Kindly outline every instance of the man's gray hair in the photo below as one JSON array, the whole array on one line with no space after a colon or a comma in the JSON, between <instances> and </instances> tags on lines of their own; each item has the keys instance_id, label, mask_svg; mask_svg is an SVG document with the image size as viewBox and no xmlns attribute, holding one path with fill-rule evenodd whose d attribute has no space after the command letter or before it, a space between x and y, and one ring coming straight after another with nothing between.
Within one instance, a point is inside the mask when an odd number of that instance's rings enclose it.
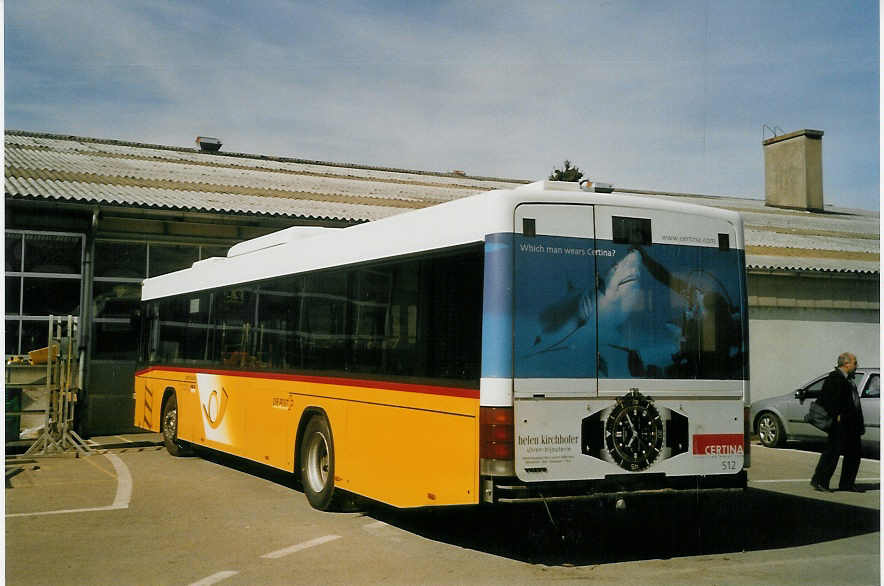
<instances>
[{"instance_id":1,"label":"man's gray hair","mask_svg":"<svg viewBox=\"0 0 884 586\"><path fill-rule=\"evenodd\" d=\"M855 361L855 357L852 353L844 352L838 356L837 363L838 367L842 366L846 364L853 359Z\"/></svg>"}]
</instances>

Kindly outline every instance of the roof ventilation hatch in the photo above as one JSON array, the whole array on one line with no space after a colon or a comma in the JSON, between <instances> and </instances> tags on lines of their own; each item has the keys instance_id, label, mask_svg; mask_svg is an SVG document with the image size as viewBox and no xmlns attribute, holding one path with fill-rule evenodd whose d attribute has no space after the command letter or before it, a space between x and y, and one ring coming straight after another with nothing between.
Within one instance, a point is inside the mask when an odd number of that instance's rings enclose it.
<instances>
[{"instance_id":1,"label":"roof ventilation hatch","mask_svg":"<svg viewBox=\"0 0 884 586\"><path fill-rule=\"evenodd\" d=\"M201 136L196 136L196 143L201 151L214 152L219 151L222 145L221 140L217 138Z\"/></svg>"}]
</instances>

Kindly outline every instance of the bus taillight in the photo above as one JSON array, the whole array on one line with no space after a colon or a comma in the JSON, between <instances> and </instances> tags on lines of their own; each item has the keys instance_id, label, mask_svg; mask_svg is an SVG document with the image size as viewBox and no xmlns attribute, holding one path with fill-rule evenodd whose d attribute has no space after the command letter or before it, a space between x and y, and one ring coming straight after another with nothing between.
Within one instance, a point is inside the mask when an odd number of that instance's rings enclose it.
<instances>
[{"instance_id":1,"label":"bus taillight","mask_svg":"<svg viewBox=\"0 0 884 586\"><path fill-rule=\"evenodd\" d=\"M514 426L513 409L509 407L480 407L480 458L498 460L514 460Z\"/></svg>"},{"instance_id":2,"label":"bus taillight","mask_svg":"<svg viewBox=\"0 0 884 586\"><path fill-rule=\"evenodd\" d=\"M749 468L751 464L751 423L750 406L744 406L744 463L743 468Z\"/></svg>"}]
</instances>

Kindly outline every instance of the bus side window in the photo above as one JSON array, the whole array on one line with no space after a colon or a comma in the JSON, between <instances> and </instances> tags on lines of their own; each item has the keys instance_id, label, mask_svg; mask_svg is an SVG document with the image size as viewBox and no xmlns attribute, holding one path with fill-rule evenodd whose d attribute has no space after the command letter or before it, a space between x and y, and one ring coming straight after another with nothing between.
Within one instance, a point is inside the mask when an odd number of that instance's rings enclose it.
<instances>
[{"instance_id":1,"label":"bus side window","mask_svg":"<svg viewBox=\"0 0 884 586\"><path fill-rule=\"evenodd\" d=\"M383 372L386 366L385 351L390 333L390 321L392 309L392 291L394 271L389 268L355 270L352 274L353 279L351 304L353 330L352 341L352 352L354 369L358 372Z\"/></svg>"},{"instance_id":2,"label":"bus side window","mask_svg":"<svg viewBox=\"0 0 884 586\"><path fill-rule=\"evenodd\" d=\"M251 345L253 338L253 324L256 301L254 288L244 287L237 287L216 292L213 296L213 311L214 347L210 359L230 367L255 367L255 360Z\"/></svg>"},{"instance_id":3,"label":"bus side window","mask_svg":"<svg viewBox=\"0 0 884 586\"><path fill-rule=\"evenodd\" d=\"M297 329L299 318L302 282L302 277L280 277L262 285L258 291L257 313L255 335L255 357L260 366L278 369L300 366L300 340Z\"/></svg>"},{"instance_id":4,"label":"bus side window","mask_svg":"<svg viewBox=\"0 0 884 586\"><path fill-rule=\"evenodd\" d=\"M304 367L308 369L345 371L349 370L349 360L347 348L348 328L347 296L348 280L347 271L333 271L307 276L303 297L303 306L300 315L301 323L299 329L303 338Z\"/></svg>"}]
</instances>

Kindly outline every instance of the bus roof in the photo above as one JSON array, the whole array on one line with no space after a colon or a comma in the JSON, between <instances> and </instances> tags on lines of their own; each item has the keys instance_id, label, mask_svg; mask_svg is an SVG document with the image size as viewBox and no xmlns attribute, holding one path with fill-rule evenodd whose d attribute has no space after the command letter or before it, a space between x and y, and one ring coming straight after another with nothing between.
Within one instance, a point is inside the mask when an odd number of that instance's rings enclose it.
<instances>
[{"instance_id":1,"label":"bus roof","mask_svg":"<svg viewBox=\"0 0 884 586\"><path fill-rule=\"evenodd\" d=\"M513 209L522 203L613 205L644 210L662 210L719 219L734 225L737 239L731 246L743 249L742 225L738 213L721 209L649 198L637 195L594 193L581 190L576 182L539 181L510 190L496 190L345 228L320 228L296 226L243 242L231 247L226 257L215 257L196 262L189 268L147 279L143 281L142 300L148 300L183 293L210 289L336 266L341 266L482 242L488 234L513 232Z\"/></svg>"}]
</instances>

